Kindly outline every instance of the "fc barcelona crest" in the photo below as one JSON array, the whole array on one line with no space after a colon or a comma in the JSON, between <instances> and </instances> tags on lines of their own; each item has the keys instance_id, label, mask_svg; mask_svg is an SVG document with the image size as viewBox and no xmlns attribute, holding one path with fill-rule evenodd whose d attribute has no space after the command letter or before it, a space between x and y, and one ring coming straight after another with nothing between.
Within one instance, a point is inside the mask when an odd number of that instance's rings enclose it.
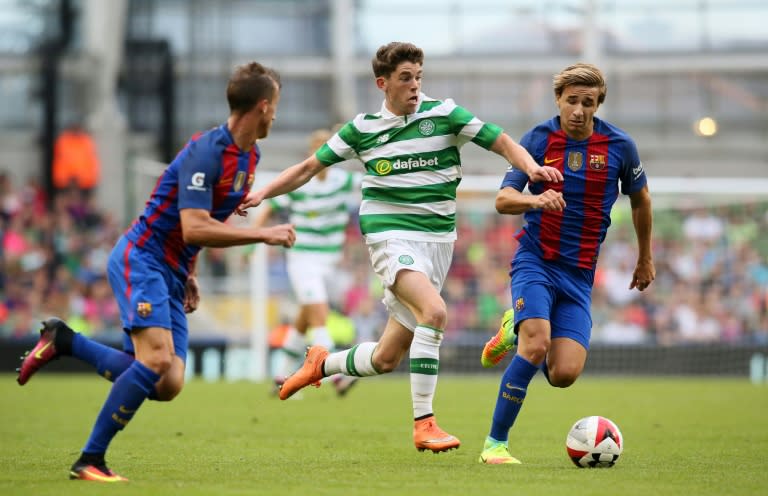
<instances>
[{"instance_id":1,"label":"fc barcelona crest","mask_svg":"<svg viewBox=\"0 0 768 496\"><path fill-rule=\"evenodd\" d=\"M233 191L237 192L241 190L245 182L246 174L246 172L242 171L238 171L235 178L233 185Z\"/></svg>"},{"instance_id":2,"label":"fc barcelona crest","mask_svg":"<svg viewBox=\"0 0 768 496\"><path fill-rule=\"evenodd\" d=\"M137 312L142 318L146 318L147 317L151 314L152 308L151 303L147 302L139 302L137 306Z\"/></svg>"},{"instance_id":3,"label":"fc barcelona crest","mask_svg":"<svg viewBox=\"0 0 768 496\"><path fill-rule=\"evenodd\" d=\"M575 172L582 168L583 160L583 156L582 152L569 152L568 157L567 164L570 169Z\"/></svg>"},{"instance_id":4,"label":"fc barcelona crest","mask_svg":"<svg viewBox=\"0 0 768 496\"><path fill-rule=\"evenodd\" d=\"M605 169L606 165L606 159L605 155L599 154L589 155L589 167L593 170L601 170Z\"/></svg>"},{"instance_id":5,"label":"fc barcelona crest","mask_svg":"<svg viewBox=\"0 0 768 496\"><path fill-rule=\"evenodd\" d=\"M516 299L514 307L516 312L519 312L523 310L525 306L524 300L521 296L520 298Z\"/></svg>"}]
</instances>

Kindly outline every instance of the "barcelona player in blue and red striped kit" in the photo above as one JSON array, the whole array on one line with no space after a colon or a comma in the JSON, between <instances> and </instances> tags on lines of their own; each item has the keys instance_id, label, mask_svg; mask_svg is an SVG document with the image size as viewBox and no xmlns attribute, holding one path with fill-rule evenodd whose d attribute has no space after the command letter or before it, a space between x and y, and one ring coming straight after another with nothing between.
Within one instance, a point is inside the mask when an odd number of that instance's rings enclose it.
<instances>
[{"instance_id":1,"label":"barcelona player in blue and red striped kit","mask_svg":"<svg viewBox=\"0 0 768 496\"><path fill-rule=\"evenodd\" d=\"M108 347L72 331L63 321L53 318L44 322L40 340L32 351L26 355L19 370L18 382L23 386L39 368L62 355L70 355L92 365L98 373L114 383L79 458L70 469L70 478L104 482L117 482L127 480L106 467L105 454L114 436L127 425L146 398L170 402L183 388L188 335L186 314L197 309L199 294L194 268L196 256L203 247L226 247L260 242L291 247L295 240L295 229L288 224L262 228L238 228L225 223L251 189L260 153L256 141L266 137L274 119L280 96L280 79L276 72L253 61L237 68L229 80L226 93L231 113L226 123L193 137L161 175L143 213L115 244L107 266L108 277L119 306L126 337L125 352Z\"/></svg>"},{"instance_id":2,"label":"barcelona player in blue and red striped kit","mask_svg":"<svg viewBox=\"0 0 768 496\"><path fill-rule=\"evenodd\" d=\"M510 464L521 463L509 453L508 434L520 410L530 382L538 370L542 369L550 384L556 387L568 387L576 381L585 366L591 333L591 295L599 250L610 224L610 211L619 194L629 195L638 247L637 263L629 287L644 291L656 276L651 250L652 208L646 177L635 143L623 130L594 116L606 94L606 84L599 69L589 64L576 64L565 69L554 77L554 89L559 115L534 127L520 141L538 163L558 168L563 173L564 182L534 183L512 168L506 173L496 200L497 212L504 214L524 214L526 225L515 235L520 244L511 264L511 288L513 308L506 314L499 332L484 347L482 361L484 366L492 366L513 348L517 336L517 350L502 377L490 431L479 462L491 464ZM522 194L526 184L531 194Z\"/></svg>"}]
</instances>

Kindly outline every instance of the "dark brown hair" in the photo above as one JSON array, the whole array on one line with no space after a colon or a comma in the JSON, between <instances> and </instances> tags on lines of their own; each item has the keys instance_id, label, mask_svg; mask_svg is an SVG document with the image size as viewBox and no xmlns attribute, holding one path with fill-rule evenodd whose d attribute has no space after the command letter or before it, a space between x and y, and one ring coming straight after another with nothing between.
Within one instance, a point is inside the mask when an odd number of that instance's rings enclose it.
<instances>
[{"instance_id":1,"label":"dark brown hair","mask_svg":"<svg viewBox=\"0 0 768 496\"><path fill-rule=\"evenodd\" d=\"M598 105L604 102L607 92L607 86L602 72L595 65L584 63L578 63L563 69L560 73L555 75L553 79L553 87L556 98L559 98L567 86L577 85L589 87L595 87L599 88Z\"/></svg>"},{"instance_id":2,"label":"dark brown hair","mask_svg":"<svg viewBox=\"0 0 768 496\"><path fill-rule=\"evenodd\" d=\"M234 113L244 113L249 111L260 101L264 99L272 102L276 92L281 86L280 75L274 70L266 67L256 62L251 62L237 67L230 78L227 87L226 93L230 111Z\"/></svg>"},{"instance_id":3,"label":"dark brown hair","mask_svg":"<svg viewBox=\"0 0 768 496\"><path fill-rule=\"evenodd\" d=\"M410 43L402 42L392 42L379 48L372 60L372 68L375 77L389 77L395 70L399 64L406 61L416 64L422 65L424 58L423 50Z\"/></svg>"}]
</instances>

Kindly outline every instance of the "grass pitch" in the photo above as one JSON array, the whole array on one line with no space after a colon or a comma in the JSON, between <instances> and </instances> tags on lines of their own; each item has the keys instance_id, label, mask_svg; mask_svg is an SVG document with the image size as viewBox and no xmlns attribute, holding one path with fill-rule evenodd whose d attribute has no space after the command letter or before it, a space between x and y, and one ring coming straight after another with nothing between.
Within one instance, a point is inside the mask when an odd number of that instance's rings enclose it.
<instances>
[{"instance_id":1,"label":"grass pitch","mask_svg":"<svg viewBox=\"0 0 768 496\"><path fill-rule=\"evenodd\" d=\"M494 494L539 495L768 495L768 386L755 386L742 379L658 379L582 377L573 387L562 390L549 387L541 378L535 378L511 438L511 452L525 463L519 466L483 466L476 461L488 430L499 377L483 376L441 376L435 405L440 425L464 442L459 450L435 455L413 449L409 385L406 375L363 379L345 399L338 399L330 386L304 391L302 400L281 402L269 396L267 384L191 382L172 403L147 402L125 431L117 436L106 459L116 471L132 480L126 485L107 485L68 480L68 468L79 454L110 384L97 376L45 374L45 370L21 388L10 374L0 375L0 495L9 496L117 494L124 495L221 495L242 494L297 495L471 495ZM625 437L625 452L612 469L577 469L567 457L563 442L573 421L588 415L603 415L617 422Z\"/></svg>"}]
</instances>

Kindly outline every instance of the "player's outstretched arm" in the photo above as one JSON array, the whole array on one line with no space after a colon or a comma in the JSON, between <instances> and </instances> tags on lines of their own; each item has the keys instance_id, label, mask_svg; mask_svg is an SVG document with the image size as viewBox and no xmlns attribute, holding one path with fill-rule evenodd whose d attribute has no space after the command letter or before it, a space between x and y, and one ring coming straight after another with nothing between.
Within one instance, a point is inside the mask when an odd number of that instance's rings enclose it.
<instances>
[{"instance_id":1,"label":"player's outstretched arm","mask_svg":"<svg viewBox=\"0 0 768 496\"><path fill-rule=\"evenodd\" d=\"M637 288L640 292L647 288L655 278L656 273L652 253L651 244L652 222L652 206L651 197L647 185L643 189L630 195L630 200L632 212L632 218L638 245L638 258L629 289Z\"/></svg>"},{"instance_id":2,"label":"player's outstretched arm","mask_svg":"<svg viewBox=\"0 0 768 496\"><path fill-rule=\"evenodd\" d=\"M563 181L562 173L556 168L549 166L541 166L537 164L526 149L505 133L501 133L490 148L490 150L505 158L510 164L528 175L531 181L536 182L559 182Z\"/></svg>"},{"instance_id":3,"label":"player's outstretched arm","mask_svg":"<svg viewBox=\"0 0 768 496\"><path fill-rule=\"evenodd\" d=\"M259 241L269 245L277 245L289 248L294 245L296 236L294 224L280 224L278 225L256 229Z\"/></svg>"},{"instance_id":4,"label":"player's outstretched arm","mask_svg":"<svg viewBox=\"0 0 768 496\"><path fill-rule=\"evenodd\" d=\"M269 227L253 228L243 228L230 226L211 217L208 211L204 209L194 209L190 208L180 210L183 239L185 243L205 247L230 247L262 242L267 244L291 247L295 241L295 230L292 224L283 224Z\"/></svg>"},{"instance_id":5,"label":"player's outstretched arm","mask_svg":"<svg viewBox=\"0 0 768 496\"><path fill-rule=\"evenodd\" d=\"M547 190L538 195L524 194L512 187L504 187L497 194L495 206L498 213L503 214L518 215L536 209L554 211L562 211L566 205L562 193L554 190Z\"/></svg>"},{"instance_id":6,"label":"player's outstretched arm","mask_svg":"<svg viewBox=\"0 0 768 496\"><path fill-rule=\"evenodd\" d=\"M242 214L245 209L258 205L261 201L293 191L306 183L325 166L319 161L315 155L311 155L305 160L286 169L268 184L258 190L253 191L248 194L238 208L238 214Z\"/></svg>"}]
</instances>

